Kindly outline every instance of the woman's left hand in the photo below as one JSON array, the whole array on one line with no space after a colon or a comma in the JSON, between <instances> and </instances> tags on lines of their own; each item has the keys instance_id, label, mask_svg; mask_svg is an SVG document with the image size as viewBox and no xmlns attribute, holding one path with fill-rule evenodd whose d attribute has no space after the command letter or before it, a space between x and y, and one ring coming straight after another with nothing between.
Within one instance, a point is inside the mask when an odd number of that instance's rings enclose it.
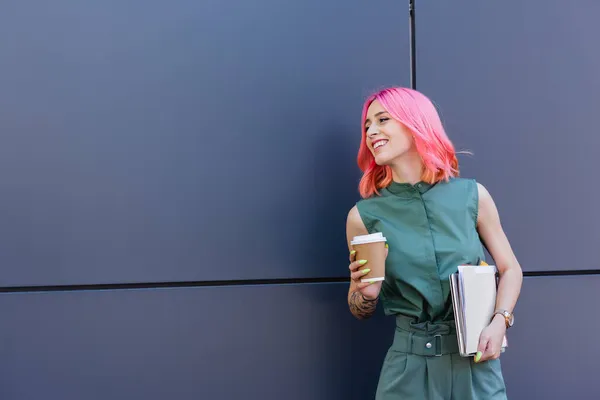
<instances>
[{"instance_id":1,"label":"woman's left hand","mask_svg":"<svg viewBox=\"0 0 600 400\"><path fill-rule=\"evenodd\" d=\"M505 319L500 315L497 314L486 328L481 333L478 347L478 351L474 359L477 362L482 362L487 360L499 358L502 350L502 344L506 331Z\"/></svg>"}]
</instances>

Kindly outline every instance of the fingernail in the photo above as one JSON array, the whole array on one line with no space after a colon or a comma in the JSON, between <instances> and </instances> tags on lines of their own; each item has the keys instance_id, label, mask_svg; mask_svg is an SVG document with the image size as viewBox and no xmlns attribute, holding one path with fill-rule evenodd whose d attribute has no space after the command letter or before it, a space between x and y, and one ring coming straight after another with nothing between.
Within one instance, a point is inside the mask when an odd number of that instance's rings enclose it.
<instances>
[{"instance_id":1,"label":"fingernail","mask_svg":"<svg viewBox=\"0 0 600 400\"><path fill-rule=\"evenodd\" d=\"M368 261L366 260L359 260L359 264L362 265L363 265Z\"/></svg>"},{"instance_id":2,"label":"fingernail","mask_svg":"<svg viewBox=\"0 0 600 400\"><path fill-rule=\"evenodd\" d=\"M357 251L353 250L350 252L350 255L354 255L356 252Z\"/></svg>"},{"instance_id":3,"label":"fingernail","mask_svg":"<svg viewBox=\"0 0 600 400\"><path fill-rule=\"evenodd\" d=\"M366 269L362 270L363 275L364 274L368 274L366 273L370 272L370 269Z\"/></svg>"},{"instance_id":4,"label":"fingernail","mask_svg":"<svg viewBox=\"0 0 600 400\"><path fill-rule=\"evenodd\" d=\"M480 360L482 356L482 352L480 351L479 350L476 354L475 358L475 362L479 362L479 360Z\"/></svg>"}]
</instances>

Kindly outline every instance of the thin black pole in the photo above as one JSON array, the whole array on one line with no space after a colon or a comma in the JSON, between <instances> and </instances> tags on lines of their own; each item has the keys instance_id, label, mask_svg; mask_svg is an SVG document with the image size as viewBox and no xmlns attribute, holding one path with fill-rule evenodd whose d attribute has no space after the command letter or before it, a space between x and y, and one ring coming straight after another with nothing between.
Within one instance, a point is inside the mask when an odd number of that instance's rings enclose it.
<instances>
[{"instance_id":1,"label":"thin black pole","mask_svg":"<svg viewBox=\"0 0 600 400\"><path fill-rule=\"evenodd\" d=\"M410 47L410 82L411 88L416 90L416 52L415 29L415 0L409 0L409 25Z\"/></svg>"}]
</instances>

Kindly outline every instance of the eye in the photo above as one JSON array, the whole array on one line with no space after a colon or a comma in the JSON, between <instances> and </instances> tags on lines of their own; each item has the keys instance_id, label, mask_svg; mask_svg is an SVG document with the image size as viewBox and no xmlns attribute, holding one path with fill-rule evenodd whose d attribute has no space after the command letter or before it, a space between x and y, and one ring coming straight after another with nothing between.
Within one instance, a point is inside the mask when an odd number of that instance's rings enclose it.
<instances>
[{"instance_id":1,"label":"eye","mask_svg":"<svg viewBox=\"0 0 600 400\"><path fill-rule=\"evenodd\" d=\"M379 122L382 123L386 122L386 121L390 119L387 117L383 117L379 119Z\"/></svg>"}]
</instances>

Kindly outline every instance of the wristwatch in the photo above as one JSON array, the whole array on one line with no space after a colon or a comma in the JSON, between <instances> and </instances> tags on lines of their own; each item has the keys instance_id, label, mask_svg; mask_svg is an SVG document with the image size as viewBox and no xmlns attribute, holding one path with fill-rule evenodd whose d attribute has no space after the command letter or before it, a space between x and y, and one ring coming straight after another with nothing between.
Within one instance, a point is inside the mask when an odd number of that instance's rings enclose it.
<instances>
[{"instance_id":1,"label":"wristwatch","mask_svg":"<svg viewBox=\"0 0 600 400\"><path fill-rule=\"evenodd\" d=\"M505 320L506 327L507 329L513 326L514 324L514 315L510 312L506 310L498 310L496 311L495 311L492 317L493 317L497 314L499 314L503 316Z\"/></svg>"}]
</instances>

